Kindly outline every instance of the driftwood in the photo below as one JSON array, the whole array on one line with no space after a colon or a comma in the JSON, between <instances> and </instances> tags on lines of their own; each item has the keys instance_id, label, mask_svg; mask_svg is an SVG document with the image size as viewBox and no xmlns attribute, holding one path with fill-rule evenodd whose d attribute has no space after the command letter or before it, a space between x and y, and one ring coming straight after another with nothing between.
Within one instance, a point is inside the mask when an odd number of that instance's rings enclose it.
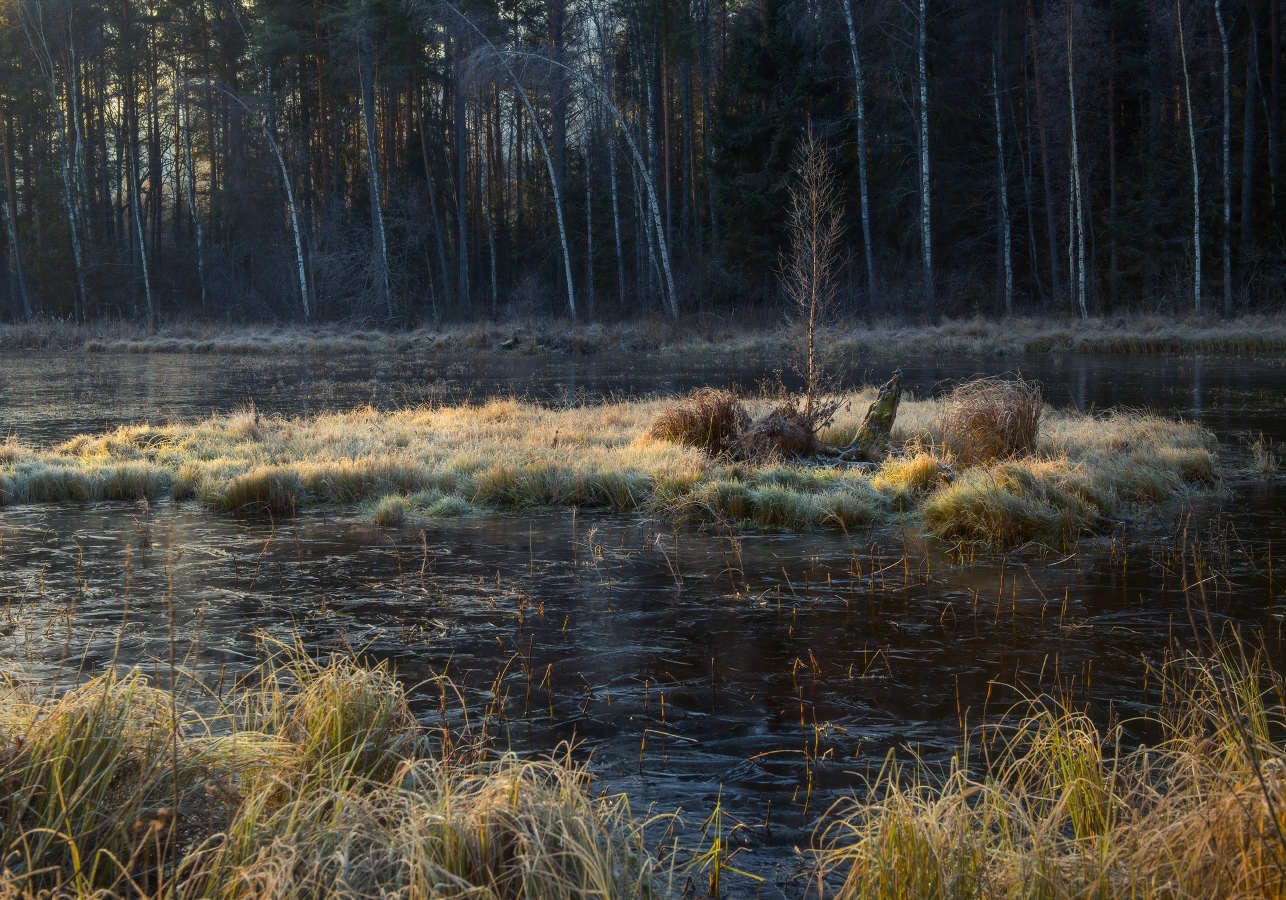
<instances>
[{"instance_id":1,"label":"driftwood","mask_svg":"<svg viewBox=\"0 0 1286 900\"><path fill-rule=\"evenodd\" d=\"M863 423L853 441L839 452L839 459L850 462L880 463L893 449L891 433L902 391L902 373L899 368L880 389L876 399L869 407Z\"/></svg>"}]
</instances>

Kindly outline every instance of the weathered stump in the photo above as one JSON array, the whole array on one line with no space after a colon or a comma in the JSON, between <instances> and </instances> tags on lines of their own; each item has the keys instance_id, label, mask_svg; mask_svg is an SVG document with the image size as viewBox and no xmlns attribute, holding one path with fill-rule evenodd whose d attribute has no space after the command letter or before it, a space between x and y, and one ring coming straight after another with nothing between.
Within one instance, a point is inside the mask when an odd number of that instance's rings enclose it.
<instances>
[{"instance_id":1,"label":"weathered stump","mask_svg":"<svg viewBox=\"0 0 1286 900\"><path fill-rule=\"evenodd\" d=\"M880 388L877 398L868 409L863 423L853 441L841 451L839 459L849 462L879 463L893 450L891 434L902 390L902 373L898 368L889 380Z\"/></svg>"}]
</instances>

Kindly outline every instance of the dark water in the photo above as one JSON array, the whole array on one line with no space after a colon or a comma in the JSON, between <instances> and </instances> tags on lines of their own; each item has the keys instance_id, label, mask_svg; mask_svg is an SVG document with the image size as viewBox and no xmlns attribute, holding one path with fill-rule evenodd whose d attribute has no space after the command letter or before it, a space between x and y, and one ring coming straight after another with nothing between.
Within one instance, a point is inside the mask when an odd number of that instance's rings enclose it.
<instances>
[{"instance_id":1,"label":"dark water","mask_svg":"<svg viewBox=\"0 0 1286 900\"><path fill-rule=\"evenodd\" d=\"M529 516L499 515L390 530L364 523L354 514L311 513L291 522L213 515L185 504L11 507L0 510L0 652L12 667L44 681L100 670L113 660L167 671L172 634L180 661L213 684L254 664L262 635L304 642L316 653L351 648L394 664L414 690L416 709L429 721L441 714L442 689L427 679L444 672L463 693L474 728L485 727L499 746L539 754L571 740L607 787L628 790L640 809L681 810L692 836L718 800L748 848L734 863L768 878L767 892L799 893L797 857L819 815L893 749L943 762L960 745L962 724L1005 710L1022 690L1050 690L1091 706L1099 720L1126 719L1146 708L1145 669L1207 620L1181 586L1185 542L1200 542L1214 572L1205 600L1215 629L1233 622L1258 634L1280 664L1286 570L1275 557L1286 543L1286 484L1244 476L1213 500L1156 506L1125 530L1089 539L1072 555L1028 551L1001 557L923 541L894 527L861 534L720 534L629 516L550 511ZM557 402L583 395L680 390L701 383L752 383L772 368L750 361L508 359L271 361L216 357L0 356L0 410L6 429L30 441L52 441L103 423L201 415L254 399L259 408L295 413L369 402L390 406L439 389L439 396L523 393ZM920 394L980 371L1014 371L1040 379L1053 403L1084 408L1130 405L1196 418L1220 436L1225 456L1240 461L1246 434L1286 440L1283 359L1052 357L1045 359L955 359L903 370ZM857 380L881 380L888 371L875 368Z\"/></svg>"}]
</instances>

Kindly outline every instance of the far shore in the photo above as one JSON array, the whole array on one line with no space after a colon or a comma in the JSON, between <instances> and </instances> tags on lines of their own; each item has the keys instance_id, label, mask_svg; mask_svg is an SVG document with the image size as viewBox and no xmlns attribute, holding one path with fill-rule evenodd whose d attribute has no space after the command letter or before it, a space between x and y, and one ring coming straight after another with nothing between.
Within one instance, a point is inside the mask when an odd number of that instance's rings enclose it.
<instances>
[{"instance_id":1,"label":"far shore","mask_svg":"<svg viewBox=\"0 0 1286 900\"><path fill-rule=\"evenodd\" d=\"M18 350L295 356L466 353L591 356L602 353L662 356L741 354L788 356L801 341L801 331L782 321L744 326L729 320L691 317L675 322L656 318L613 324L581 323L564 320L463 323L398 330L343 325L170 323L150 334L140 323L94 323L82 325L53 320L0 325L0 350ZM939 355L997 355L1072 352L1102 354L1154 354L1286 352L1286 314L1278 313L1227 319L1141 315L1080 319L1048 317L943 319L931 325L890 320L856 321L821 329L818 336L823 351L839 356L888 357Z\"/></svg>"}]
</instances>

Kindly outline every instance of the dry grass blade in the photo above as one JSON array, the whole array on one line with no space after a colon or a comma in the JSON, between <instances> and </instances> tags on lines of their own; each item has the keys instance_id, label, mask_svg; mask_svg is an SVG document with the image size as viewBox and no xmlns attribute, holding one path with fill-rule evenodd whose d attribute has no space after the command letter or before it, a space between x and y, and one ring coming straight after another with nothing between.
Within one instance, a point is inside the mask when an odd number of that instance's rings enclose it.
<instances>
[{"instance_id":1,"label":"dry grass blade","mask_svg":"<svg viewBox=\"0 0 1286 900\"><path fill-rule=\"evenodd\" d=\"M1286 895L1286 852L1280 824L1285 796L1281 775L1286 757L1278 736L1285 721L1280 697L1269 703L1271 676L1260 660L1245 660L1238 648L1224 649L1211 659L1184 658L1161 671L1168 704L1147 724L1165 735L1157 746L1118 753L1118 734L1101 732L1084 714L1049 701L1033 702L1029 714L1015 725L974 735L1003 749L986 766L966 755L941 779L922 766L889 765L874 779L865 797L839 809L819 833L819 881L834 900L904 900L915 897L1042 898L1046 900L1222 900L1226 898L1279 898Z\"/></svg>"},{"instance_id":2,"label":"dry grass blade","mask_svg":"<svg viewBox=\"0 0 1286 900\"><path fill-rule=\"evenodd\" d=\"M408 710L404 690L385 664L369 669L345 659L322 665L291 649L263 665L213 720L202 720L176 695L150 686L141 674L104 676L58 699L28 700L12 687L0 705L0 897L72 897L345 898L472 896L512 900L641 900L658 892L656 861L641 844L641 830L623 797L589 798L585 770L568 758L550 762L520 761L511 756L483 763L428 753L430 743Z\"/></svg>"}]
</instances>

